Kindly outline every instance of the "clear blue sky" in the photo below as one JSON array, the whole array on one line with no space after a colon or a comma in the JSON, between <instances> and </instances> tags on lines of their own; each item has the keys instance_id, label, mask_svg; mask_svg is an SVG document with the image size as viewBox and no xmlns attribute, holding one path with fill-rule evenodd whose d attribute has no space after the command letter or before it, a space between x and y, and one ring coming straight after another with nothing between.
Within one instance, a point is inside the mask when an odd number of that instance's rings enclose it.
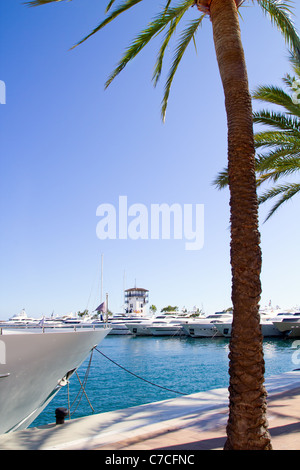
<instances>
[{"instance_id":1,"label":"clear blue sky","mask_svg":"<svg viewBox=\"0 0 300 470\"><path fill-rule=\"evenodd\" d=\"M95 308L100 301L101 253L104 258L104 294L109 293L109 306L115 313L122 310L124 278L126 288L136 285L149 289L150 299L159 309L169 304L190 308L197 305L209 313L231 306L231 277L229 257L229 220L228 191L219 192L211 184L217 173L226 166L227 136L223 94L215 59L210 22L207 18L197 36L197 53L191 45L173 83L165 125L160 120L160 109L164 80L154 89L150 80L160 39L148 46L136 60L125 69L107 91L103 84L133 37L157 11L152 1L145 1L76 49L68 50L104 18L104 2L79 0L29 9L19 0L9 0L0 4L1 29L1 78L6 84L6 105L1 105L0 234L0 318L5 319L25 308L28 315L37 317ZM185 251L185 240L100 240L96 235L97 207L105 202L118 207L118 196L127 196L129 205L140 203L149 208L154 203L205 204L204 247L198 251ZM299 305L299 196L261 226L263 257L262 286L262 307L270 300L281 307ZM261 84L282 85L281 78L289 69L288 54L282 37L251 1L241 11L243 18L241 25L251 90ZM261 223L271 207L260 208ZM297 26L300 18L300 5L295 5ZM191 9L191 18L198 14L196 9ZM167 58L174 54L170 48Z\"/></svg>"}]
</instances>

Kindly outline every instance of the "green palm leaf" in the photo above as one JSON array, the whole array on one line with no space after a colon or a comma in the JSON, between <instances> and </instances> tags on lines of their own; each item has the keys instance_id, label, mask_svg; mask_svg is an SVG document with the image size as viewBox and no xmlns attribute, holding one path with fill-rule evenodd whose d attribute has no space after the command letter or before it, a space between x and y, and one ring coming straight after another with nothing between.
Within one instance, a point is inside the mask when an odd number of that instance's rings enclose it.
<instances>
[{"instance_id":1,"label":"green palm leaf","mask_svg":"<svg viewBox=\"0 0 300 470\"><path fill-rule=\"evenodd\" d=\"M162 70L163 61L165 52L171 38L175 32L175 30L177 26L184 14L184 11L183 13L173 20L172 21L169 28L161 47L159 51L158 57L155 66L153 76L154 85L156 86L157 83L160 77Z\"/></svg>"},{"instance_id":2,"label":"green palm leaf","mask_svg":"<svg viewBox=\"0 0 300 470\"><path fill-rule=\"evenodd\" d=\"M270 103L275 104L284 108L285 108L285 111L295 116L299 115L300 109L299 111L299 106L293 103L291 95L287 93L282 89L278 87L272 86L259 86L253 93L253 99L259 100Z\"/></svg>"},{"instance_id":3,"label":"green palm leaf","mask_svg":"<svg viewBox=\"0 0 300 470\"><path fill-rule=\"evenodd\" d=\"M260 86L253 94L253 98L262 101L276 105L281 108L283 112L263 110L253 113L253 119L254 123L266 126L268 130L255 133L255 148L264 151L256 155L255 163L255 167L257 179L257 187L261 188L264 183L275 183L280 179L289 177L293 175L299 175L300 169L300 105L293 103L292 99L293 85L295 78L287 74L283 80L288 89L289 93L278 87L270 86ZM274 204L265 220L269 219L283 203L289 200L299 192L299 185L293 182L275 186L262 193L258 200L260 204L264 203L279 196L278 201ZM222 189L228 185L228 173L226 168L218 174L213 183L218 189ZM300 70L300 61L294 53L290 58L291 64L298 79Z\"/></svg>"},{"instance_id":4,"label":"green palm leaf","mask_svg":"<svg viewBox=\"0 0 300 470\"><path fill-rule=\"evenodd\" d=\"M130 61L134 59L139 52L148 44L151 39L161 32L170 24L175 20L176 21L177 17L182 17L183 15L193 3L193 0L185 0L175 8L169 8L161 13L153 20L148 24L148 27L139 34L127 50L117 66L108 79L105 85L106 89L118 74L123 70Z\"/></svg>"},{"instance_id":5,"label":"green palm leaf","mask_svg":"<svg viewBox=\"0 0 300 470\"><path fill-rule=\"evenodd\" d=\"M298 158L299 152L299 146L292 151L290 149L280 148L270 151L264 154L258 154L256 157L256 169L258 180L261 174L265 174L271 170L277 169L280 164L282 168L282 162L288 165L295 164Z\"/></svg>"},{"instance_id":6,"label":"green palm leaf","mask_svg":"<svg viewBox=\"0 0 300 470\"><path fill-rule=\"evenodd\" d=\"M290 2L285 2L281 0L256 0L261 7L264 13L270 17L272 23L276 25L283 35L288 46L293 52L296 57L300 58L300 41L294 24L291 19L292 15L292 10Z\"/></svg>"},{"instance_id":7,"label":"green palm leaf","mask_svg":"<svg viewBox=\"0 0 300 470\"><path fill-rule=\"evenodd\" d=\"M175 32L177 26L189 8L198 4L201 6L201 0L185 0L175 7L171 7L172 0L165 0L165 6L163 6L160 14L152 21L148 25L136 38L128 48L115 69L111 74L106 82L105 87L107 88L116 77L126 66L144 47L153 38L164 30L169 25L168 31L160 48L154 70L153 77L154 85L156 85L161 75L164 55L166 48ZM275 0L252 0L252 3L257 3L282 33L286 41L290 48L296 56L300 57L300 41L291 18L292 14L291 4L289 1ZM166 109L172 83L182 56L191 40L193 40L195 45L195 34L205 14L201 14L200 18L195 20L181 35L167 79L162 102L162 118L165 119ZM117 0L109 0L106 9L107 17L85 37L72 47L73 48L84 42L102 29L121 14L133 7L143 0L126 0L121 3L111 13L111 9ZM33 0L25 2L28 6L35 6L67 0ZM241 1L238 4L238 6L245 2Z\"/></svg>"},{"instance_id":8,"label":"green palm leaf","mask_svg":"<svg viewBox=\"0 0 300 470\"><path fill-rule=\"evenodd\" d=\"M286 132L274 131L265 131L267 132L255 133L255 144L256 148L264 147L285 146L291 149L299 145L299 136L292 135Z\"/></svg>"},{"instance_id":9,"label":"green palm leaf","mask_svg":"<svg viewBox=\"0 0 300 470\"><path fill-rule=\"evenodd\" d=\"M260 204L261 203L265 202L277 196L281 196L279 199L269 212L265 220L266 222L282 204L288 201L293 197L300 192L300 183L295 183L293 184L289 184L277 186L267 191L260 196L258 200Z\"/></svg>"},{"instance_id":10,"label":"green palm leaf","mask_svg":"<svg viewBox=\"0 0 300 470\"><path fill-rule=\"evenodd\" d=\"M121 14L128 10L142 1L143 0L126 0L117 8L103 21L86 36L76 44L72 47L74 48L81 44L105 27L108 24L116 18ZM109 2L108 7L108 11L112 5L113 2Z\"/></svg>"},{"instance_id":11,"label":"green palm leaf","mask_svg":"<svg viewBox=\"0 0 300 470\"><path fill-rule=\"evenodd\" d=\"M168 77L166 82L163 100L162 105L162 110L161 112L163 121L165 120L167 104L172 83L176 72L182 58L187 47L197 31L205 15L203 14L197 19L192 21L189 26L182 34L176 50L172 65L170 69Z\"/></svg>"},{"instance_id":12,"label":"green palm leaf","mask_svg":"<svg viewBox=\"0 0 300 470\"><path fill-rule=\"evenodd\" d=\"M25 4L31 7L44 5L47 4L55 2L66 1L72 1L70 0L31 0L33 1L29 1L25 2Z\"/></svg>"},{"instance_id":13,"label":"green palm leaf","mask_svg":"<svg viewBox=\"0 0 300 470\"><path fill-rule=\"evenodd\" d=\"M267 110L261 110L263 111L253 113L253 119L254 123L267 125L273 127L277 129L284 130L288 134L290 133L298 136L300 132L300 122L297 117L293 117L277 112L271 112ZM300 107L299 110L300 113Z\"/></svg>"}]
</instances>

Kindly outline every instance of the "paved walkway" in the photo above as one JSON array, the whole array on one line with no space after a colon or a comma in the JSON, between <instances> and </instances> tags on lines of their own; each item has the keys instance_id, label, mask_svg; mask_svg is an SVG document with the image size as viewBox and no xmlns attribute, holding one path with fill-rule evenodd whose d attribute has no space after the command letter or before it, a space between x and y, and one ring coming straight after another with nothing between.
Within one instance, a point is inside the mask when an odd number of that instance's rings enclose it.
<instances>
[{"instance_id":1,"label":"paved walkway","mask_svg":"<svg viewBox=\"0 0 300 470\"><path fill-rule=\"evenodd\" d=\"M166 431L156 432L125 439L108 445L99 446L97 450L174 450L178 451L185 450L222 450L226 439L226 425L228 414L226 408L217 413L208 413L197 420L182 427L172 426ZM268 412L269 430L271 435L273 450L300 450L300 387L296 389L271 396L268 400Z\"/></svg>"},{"instance_id":2,"label":"paved walkway","mask_svg":"<svg viewBox=\"0 0 300 470\"><path fill-rule=\"evenodd\" d=\"M48 425L7 434L0 436L0 450L129 450L222 450L226 437L226 426L228 414L228 389L218 389L210 391L121 410L98 414L65 422L65 425ZM268 420L274 450L300 450L300 371L295 371L270 378L265 382L268 393Z\"/></svg>"}]
</instances>

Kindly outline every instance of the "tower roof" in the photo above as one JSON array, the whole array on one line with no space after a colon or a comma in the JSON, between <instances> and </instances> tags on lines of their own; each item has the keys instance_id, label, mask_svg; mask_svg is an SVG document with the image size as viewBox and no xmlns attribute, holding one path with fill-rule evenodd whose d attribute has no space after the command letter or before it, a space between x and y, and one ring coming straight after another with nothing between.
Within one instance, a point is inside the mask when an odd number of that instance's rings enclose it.
<instances>
[{"instance_id":1,"label":"tower roof","mask_svg":"<svg viewBox=\"0 0 300 470\"><path fill-rule=\"evenodd\" d=\"M125 290L125 292L136 291L138 290L139 291L149 292L147 289L135 287L134 288L130 288Z\"/></svg>"}]
</instances>

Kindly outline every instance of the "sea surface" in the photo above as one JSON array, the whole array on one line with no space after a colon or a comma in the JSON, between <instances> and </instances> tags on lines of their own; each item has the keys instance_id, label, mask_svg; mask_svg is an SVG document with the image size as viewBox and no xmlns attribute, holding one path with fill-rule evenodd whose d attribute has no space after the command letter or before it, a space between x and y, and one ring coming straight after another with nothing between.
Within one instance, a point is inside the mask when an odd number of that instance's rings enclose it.
<instances>
[{"instance_id":1,"label":"sea surface","mask_svg":"<svg viewBox=\"0 0 300 470\"><path fill-rule=\"evenodd\" d=\"M129 335L124 336L110 335L103 340L93 352L92 357L88 357L78 370L79 379L84 386L86 396L82 391L78 378L75 374L71 377L69 386L63 387L47 407L36 419L31 426L38 426L55 422L55 408L64 407L71 410L71 419L77 418L95 413L100 413L177 397L181 394L190 394L217 388L228 387L228 365L229 339L225 338L156 337L136 337ZM290 339L269 338L264 340L265 378L293 370L299 366L295 351L295 342Z\"/></svg>"}]
</instances>

